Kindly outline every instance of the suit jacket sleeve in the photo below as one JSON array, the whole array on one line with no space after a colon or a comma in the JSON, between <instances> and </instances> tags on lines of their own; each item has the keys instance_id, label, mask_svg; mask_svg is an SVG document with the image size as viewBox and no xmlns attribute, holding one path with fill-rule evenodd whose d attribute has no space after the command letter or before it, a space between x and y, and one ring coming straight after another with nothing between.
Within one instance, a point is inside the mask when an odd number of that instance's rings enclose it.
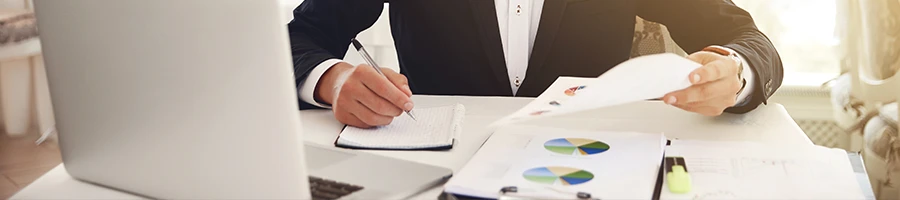
<instances>
[{"instance_id":1,"label":"suit jacket sleeve","mask_svg":"<svg viewBox=\"0 0 900 200\"><path fill-rule=\"evenodd\" d=\"M351 39L357 36L362 31L372 26L381 14L384 4L384 0L304 0L293 12L293 19L288 25L294 69L295 83L297 88L309 74L311 70L323 61L334 58L341 59L346 54ZM306 109L319 108L299 100L301 110Z\"/></svg>"},{"instance_id":2,"label":"suit jacket sleeve","mask_svg":"<svg viewBox=\"0 0 900 200\"><path fill-rule=\"evenodd\" d=\"M735 5L731 0L640 0L637 10L639 17L666 25L676 43L689 53L699 51L703 48L710 45L721 45L733 49L744 57L750 67L756 75L754 90L750 97L749 102L743 105L726 109L726 112L735 113L745 113L754 109L763 103L767 103L767 99L780 87L783 77L783 69L781 60L771 41L759 31L749 13Z\"/></svg>"}]
</instances>

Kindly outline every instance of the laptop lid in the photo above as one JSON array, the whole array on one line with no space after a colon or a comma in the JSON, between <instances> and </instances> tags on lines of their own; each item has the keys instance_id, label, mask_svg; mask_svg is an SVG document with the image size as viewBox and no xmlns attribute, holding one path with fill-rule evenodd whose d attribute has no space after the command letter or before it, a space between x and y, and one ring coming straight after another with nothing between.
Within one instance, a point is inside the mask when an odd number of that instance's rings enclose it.
<instances>
[{"instance_id":1,"label":"laptop lid","mask_svg":"<svg viewBox=\"0 0 900 200\"><path fill-rule=\"evenodd\" d=\"M35 6L38 23L64 163L69 173L78 179L154 198L173 199L305 199L309 196L297 102L287 32L277 0L82 0L74 1L52 0L35 0Z\"/></svg>"}]
</instances>

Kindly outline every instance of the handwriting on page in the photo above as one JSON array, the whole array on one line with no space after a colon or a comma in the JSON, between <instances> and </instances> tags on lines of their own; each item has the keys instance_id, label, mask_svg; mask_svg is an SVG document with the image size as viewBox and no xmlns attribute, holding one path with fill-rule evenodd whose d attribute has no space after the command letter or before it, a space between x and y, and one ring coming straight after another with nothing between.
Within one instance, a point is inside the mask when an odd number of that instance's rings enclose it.
<instances>
[{"instance_id":1,"label":"handwriting on page","mask_svg":"<svg viewBox=\"0 0 900 200\"><path fill-rule=\"evenodd\" d=\"M707 158L699 157L686 157L686 162L690 163L690 167L688 170L692 173L706 173L726 175L732 175L732 168L733 163L728 160L724 159Z\"/></svg>"},{"instance_id":2,"label":"handwriting on page","mask_svg":"<svg viewBox=\"0 0 900 200\"><path fill-rule=\"evenodd\" d=\"M341 139L360 144L371 144L379 146L409 146L413 147L423 145L444 144L452 140L458 130L462 115L464 115L464 108L460 105L448 106L429 108L425 108L416 110L417 120L414 120L407 116L403 116L397 117L388 125L375 128L364 129L353 127L347 127L341 134Z\"/></svg>"},{"instance_id":3,"label":"handwriting on page","mask_svg":"<svg viewBox=\"0 0 900 200\"><path fill-rule=\"evenodd\" d=\"M666 150L668 154L685 157L686 167L693 183L690 193L682 194L667 192L661 193L661 199L667 200L708 199L815 199L864 199L849 162L846 151L821 147L806 147L767 145L755 143L740 142L676 141Z\"/></svg>"},{"instance_id":4,"label":"handwriting on page","mask_svg":"<svg viewBox=\"0 0 900 200\"><path fill-rule=\"evenodd\" d=\"M712 200L731 199L735 199L739 197L732 191L728 190L714 190L714 191L699 193L695 195L694 194L693 200Z\"/></svg>"},{"instance_id":5,"label":"handwriting on page","mask_svg":"<svg viewBox=\"0 0 900 200\"><path fill-rule=\"evenodd\" d=\"M815 184L809 185L810 180L819 180L829 176L823 174L833 170L828 167L830 163L821 160L807 159L790 159L747 157L724 158L720 157L695 157L686 158L687 166L695 184L704 186L695 188L689 199L699 200L714 199L770 199L774 197L786 197L805 192L816 191L821 185ZM813 182L828 182L828 180L812 181ZM762 193L753 191L768 191Z\"/></svg>"},{"instance_id":6,"label":"handwriting on page","mask_svg":"<svg viewBox=\"0 0 900 200\"><path fill-rule=\"evenodd\" d=\"M823 173L818 166L828 165L826 163L810 160L771 159L746 157L736 158L715 158L691 157L685 160L690 165L689 172L693 174L706 174L727 175L736 178L753 177L762 174L783 176L813 176Z\"/></svg>"},{"instance_id":7,"label":"handwriting on page","mask_svg":"<svg viewBox=\"0 0 900 200\"><path fill-rule=\"evenodd\" d=\"M741 158L739 161L741 165L740 168L741 176L753 176L761 174L767 174L781 176L798 176L804 174L808 174L815 172L816 165L822 165L820 164L809 161L803 162L795 160L773 159L747 158Z\"/></svg>"}]
</instances>

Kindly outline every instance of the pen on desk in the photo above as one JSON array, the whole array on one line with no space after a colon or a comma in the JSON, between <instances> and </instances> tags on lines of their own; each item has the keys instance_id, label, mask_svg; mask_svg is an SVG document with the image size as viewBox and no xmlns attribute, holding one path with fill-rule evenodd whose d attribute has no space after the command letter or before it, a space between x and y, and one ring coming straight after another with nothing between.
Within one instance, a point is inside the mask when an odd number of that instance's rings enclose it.
<instances>
[{"instance_id":1,"label":"pen on desk","mask_svg":"<svg viewBox=\"0 0 900 200\"><path fill-rule=\"evenodd\" d=\"M355 49L360 53L361 57L365 60L367 64L373 67L376 71L378 73L382 76L386 77L387 78L381 70L379 66L374 62L374 60L364 48L361 44L357 39L353 38L351 41ZM412 113L411 114L412 110L405 111L405 113L410 116L413 120L417 120L416 119Z\"/></svg>"}]
</instances>

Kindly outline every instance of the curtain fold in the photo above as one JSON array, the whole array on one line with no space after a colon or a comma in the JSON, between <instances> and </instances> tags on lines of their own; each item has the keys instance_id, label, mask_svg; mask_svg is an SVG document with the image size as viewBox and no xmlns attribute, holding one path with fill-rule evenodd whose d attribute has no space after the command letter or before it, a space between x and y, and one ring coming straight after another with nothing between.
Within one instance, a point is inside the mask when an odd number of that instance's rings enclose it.
<instances>
[{"instance_id":1,"label":"curtain fold","mask_svg":"<svg viewBox=\"0 0 900 200\"><path fill-rule=\"evenodd\" d=\"M860 30L862 51L857 51L863 55L857 55L862 60L861 65L869 74L873 78L877 80L881 80L889 78L896 74L900 67L900 0L868 0L864 1L849 1L847 2L860 4L860 28L851 30Z\"/></svg>"}]
</instances>

